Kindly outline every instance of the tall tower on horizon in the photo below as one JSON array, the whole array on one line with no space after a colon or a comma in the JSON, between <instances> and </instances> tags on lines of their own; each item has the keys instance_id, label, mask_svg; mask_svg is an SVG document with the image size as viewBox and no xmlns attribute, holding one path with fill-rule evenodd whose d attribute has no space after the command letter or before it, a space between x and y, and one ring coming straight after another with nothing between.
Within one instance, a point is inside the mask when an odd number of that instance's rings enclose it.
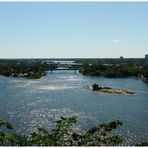
<instances>
[{"instance_id":1,"label":"tall tower on horizon","mask_svg":"<svg viewBox=\"0 0 148 148\"><path fill-rule=\"evenodd\" d=\"M145 64L147 64L148 66L148 54L145 54Z\"/></svg>"},{"instance_id":2,"label":"tall tower on horizon","mask_svg":"<svg viewBox=\"0 0 148 148\"><path fill-rule=\"evenodd\" d=\"M125 58L122 56L120 56L120 59L123 60Z\"/></svg>"}]
</instances>

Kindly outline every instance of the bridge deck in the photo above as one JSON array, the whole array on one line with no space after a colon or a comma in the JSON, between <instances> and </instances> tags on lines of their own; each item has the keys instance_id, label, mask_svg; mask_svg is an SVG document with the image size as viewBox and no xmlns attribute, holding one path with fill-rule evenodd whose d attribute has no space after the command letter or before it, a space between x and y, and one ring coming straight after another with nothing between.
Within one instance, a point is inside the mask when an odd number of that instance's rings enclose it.
<instances>
[{"instance_id":1,"label":"bridge deck","mask_svg":"<svg viewBox=\"0 0 148 148\"><path fill-rule=\"evenodd\" d=\"M57 71L62 70L68 71L66 70L70 71L74 71L75 75L77 70L82 70L82 68L58 68L56 69L52 69L48 70L51 71L51 75L53 71L56 71L59 70Z\"/></svg>"},{"instance_id":2,"label":"bridge deck","mask_svg":"<svg viewBox=\"0 0 148 148\"><path fill-rule=\"evenodd\" d=\"M82 70L82 68L75 68L71 69L63 68L58 69L59 68L55 69L49 69L54 71L55 70Z\"/></svg>"}]
</instances>

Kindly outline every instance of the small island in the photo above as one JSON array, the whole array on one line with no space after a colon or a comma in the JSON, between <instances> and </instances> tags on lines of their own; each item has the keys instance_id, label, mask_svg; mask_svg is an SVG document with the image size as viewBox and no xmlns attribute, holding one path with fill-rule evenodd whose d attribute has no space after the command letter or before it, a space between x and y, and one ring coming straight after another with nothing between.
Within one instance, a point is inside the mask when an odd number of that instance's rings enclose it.
<instances>
[{"instance_id":1,"label":"small island","mask_svg":"<svg viewBox=\"0 0 148 148\"><path fill-rule=\"evenodd\" d=\"M134 92L122 89L118 89L107 87L103 87L95 83L96 84L91 85L93 86L88 86L88 88L94 91L103 92L101 93L115 94L121 94L130 95L134 95L135 93Z\"/></svg>"}]
</instances>

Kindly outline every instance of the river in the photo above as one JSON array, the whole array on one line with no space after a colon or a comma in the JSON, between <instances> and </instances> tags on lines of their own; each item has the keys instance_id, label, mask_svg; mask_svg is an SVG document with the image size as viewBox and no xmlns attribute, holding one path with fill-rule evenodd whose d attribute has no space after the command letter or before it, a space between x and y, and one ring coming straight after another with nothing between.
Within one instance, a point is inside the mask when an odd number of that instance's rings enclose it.
<instances>
[{"instance_id":1,"label":"river","mask_svg":"<svg viewBox=\"0 0 148 148\"><path fill-rule=\"evenodd\" d=\"M123 135L125 138L123 145L131 145L138 142L143 141L148 139L148 85L142 81L134 78L129 78L125 79L121 78L103 78L87 76L83 76L78 71L76 75L73 71L54 71L52 75L49 71L46 76L38 80L31 80L23 78L15 78L0 76L0 118L8 121L12 123L14 127L14 131L20 133L27 133L34 130L38 127L45 127L51 129L57 119L61 116L70 116L75 115L78 117L78 121L75 130L83 130L87 128L105 122L109 122L118 119L123 121L123 126L116 130L115 131L116 134ZM93 83L97 83L103 86L105 86L130 90L136 92L136 95L132 96L125 95L109 94L101 94L87 89L86 85L92 85Z\"/></svg>"}]
</instances>

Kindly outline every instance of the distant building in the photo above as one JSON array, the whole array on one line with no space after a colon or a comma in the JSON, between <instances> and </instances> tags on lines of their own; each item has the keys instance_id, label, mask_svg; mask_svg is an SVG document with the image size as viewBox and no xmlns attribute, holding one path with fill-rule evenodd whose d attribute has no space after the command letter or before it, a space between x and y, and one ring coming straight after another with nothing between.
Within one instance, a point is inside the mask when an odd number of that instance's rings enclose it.
<instances>
[{"instance_id":1,"label":"distant building","mask_svg":"<svg viewBox=\"0 0 148 148\"><path fill-rule=\"evenodd\" d=\"M146 54L145 56L145 60L146 58L148 61L148 54Z\"/></svg>"},{"instance_id":2,"label":"distant building","mask_svg":"<svg viewBox=\"0 0 148 148\"><path fill-rule=\"evenodd\" d=\"M148 54L146 54L145 57L145 64L148 64Z\"/></svg>"},{"instance_id":3,"label":"distant building","mask_svg":"<svg viewBox=\"0 0 148 148\"><path fill-rule=\"evenodd\" d=\"M120 59L123 60L124 59L123 56L120 56Z\"/></svg>"}]
</instances>

